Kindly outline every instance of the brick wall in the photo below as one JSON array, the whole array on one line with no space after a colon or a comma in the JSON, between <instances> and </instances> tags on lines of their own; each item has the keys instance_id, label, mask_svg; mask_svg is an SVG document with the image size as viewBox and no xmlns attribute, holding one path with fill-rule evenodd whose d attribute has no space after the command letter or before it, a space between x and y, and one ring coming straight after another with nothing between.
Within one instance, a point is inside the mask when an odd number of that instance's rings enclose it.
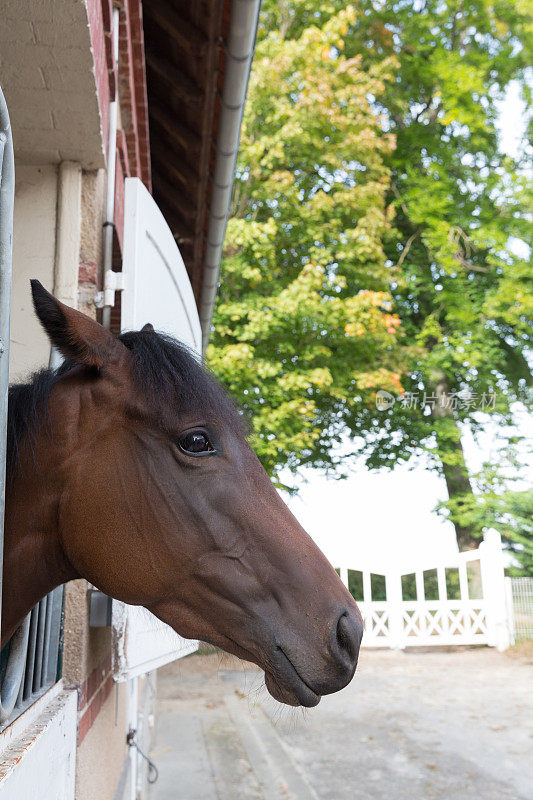
<instances>
[{"instance_id":1,"label":"brick wall","mask_svg":"<svg viewBox=\"0 0 533 800\"><path fill-rule=\"evenodd\" d=\"M103 705L111 692L114 683L111 671L111 658L110 653L88 676L78 688L78 719L77 742L79 746L96 719Z\"/></svg>"},{"instance_id":2,"label":"brick wall","mask_svg":"<svg viewBox=\"0 0 533 800\"><path fill-rule=\"evenodd\" d=\"M145 58L141 0L126 0L120 15L119 58L119 88L122 124L125 137L130 171L127 175L140 177L147 188L151 191L151 174Z\"/></svg>"}]
</instances>

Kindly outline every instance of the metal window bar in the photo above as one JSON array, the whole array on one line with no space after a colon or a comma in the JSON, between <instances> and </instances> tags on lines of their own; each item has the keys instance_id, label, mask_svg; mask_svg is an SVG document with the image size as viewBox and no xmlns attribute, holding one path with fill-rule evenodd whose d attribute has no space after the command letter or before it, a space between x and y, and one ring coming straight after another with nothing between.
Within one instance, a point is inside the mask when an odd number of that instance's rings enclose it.
<instances>
[{"instance_id":1,"label":"metal window bar","mask_svg":"<svg viewBox=\"0 0 533 800\"><path fill-rule=\"evenodd\" d=\"M2 705L3 717L0 722L0 731L12 722L49 689L61 676L62 640L62 625L64 613L64 587L60 586L40 601L32 610L21 627L4 648L0 658L0 684L2 688L2 700L9 695L10 702ZM14 665L12 656L13 650L17 653ZM7 692L6 680L10 684Z\"/></svg>"},{"instance_id":2,"label":"metal window bar","mask_svg":"<svg viewBox=\"0 0 533 800\"><path fill-rule=\"evenodd\" d=\"M1 399L0 410L0 620L1 612L5 498L7 429L9 370L9 347L10 325L12 257L14 189L14 153L9 115L3 93L0 88L0 395ZM12 639L10 650L10 657L7 663L0 696L0 720L7 716L17 698L19 677L27 636L27 623L26 621Z\"/></svg>"},{"instance_id":3,"label":"metal window bar","mask_svg":"<svg viewBox=\"0 0 533 800\"><path fill-rule=\"evenodd\" d=\"M18 716L60 678L62 659L62 644L61 640L64 597L64 587L58 587L36 605L0 653L0 731ZM0 619L2 588L5 498L7 427L9 372L9 349L11 293L14 189L14 159L12 135L8 111L4 96L0 88L0 394L2 401L0 405Z\"/></svg>"}]
</instances>

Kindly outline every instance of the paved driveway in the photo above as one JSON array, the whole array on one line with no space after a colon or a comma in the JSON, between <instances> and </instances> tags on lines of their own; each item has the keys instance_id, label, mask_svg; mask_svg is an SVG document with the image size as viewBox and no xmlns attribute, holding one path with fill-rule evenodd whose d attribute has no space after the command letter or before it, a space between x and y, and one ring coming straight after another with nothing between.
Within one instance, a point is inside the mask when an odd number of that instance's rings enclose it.
<instances>
[{"instance_id":1,"label":"paved driveway","mask_svg":"<svg viewBox=\"0 0 533 800\"><path fill-rule=\"evenodd\" d=\"M262 673L231 658L217 654L193 656L162 669L158 675L158 715L155 746L152 755L160 769L160 778L154 789L152 800L382 800L533 800L533 658L509 656L486 648L457 651L423 652L363 651L356 677L344 691L323 699L317 708L308 711L292 710L272 702L262 684Z\"/></svg>"}]
</instances>

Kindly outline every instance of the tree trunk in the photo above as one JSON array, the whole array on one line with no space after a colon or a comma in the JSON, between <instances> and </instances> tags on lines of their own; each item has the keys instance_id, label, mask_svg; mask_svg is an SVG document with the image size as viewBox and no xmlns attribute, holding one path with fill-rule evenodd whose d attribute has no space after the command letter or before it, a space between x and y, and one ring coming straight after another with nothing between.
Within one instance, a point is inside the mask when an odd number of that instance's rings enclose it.
<instances>
[{"instance_id":1,"label":"tree trunk","mask_svg":"<svg viewBox=\"0 0 533 800\"><path fill-rule=\"evenodd\" d=\"M436 402L432 410L432 415L435 420L442 420L446 425L436 425L436 436L444 476L450 500L457 500L462 496L473 497L473 492L464 455L460 429L454 417L453 410L449 401L449 385L446 377L442 376L436 384L434 392ZM463 525L454 518L453 522L460 551L475 549L478 545L473 526Z\"/></svg>"}]
</instances>

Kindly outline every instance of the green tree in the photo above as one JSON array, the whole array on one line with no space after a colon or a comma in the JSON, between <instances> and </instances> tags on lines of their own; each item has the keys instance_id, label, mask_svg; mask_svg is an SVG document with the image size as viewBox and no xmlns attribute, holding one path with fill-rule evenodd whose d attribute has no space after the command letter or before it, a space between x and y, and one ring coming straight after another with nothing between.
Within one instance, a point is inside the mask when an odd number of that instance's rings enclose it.
<instances>
[{"instance_id":1,"label":"green tree","mask_svg":"<svg viewBox=\"0 0 533 800\"><path fill-rule=\"evenodd\" d=\"M533 576L533 491L509 492L505 497L504 512L500 519L499 528L507 539L507 545L520 565L519 567L511 567L510 570L513 575L521 576L525 575Z\"/></svg>"},{"instance_id":2,"label":"green tree","mask_svg":"<svg viewBox=\"0 0 533 800\"><path fill-rule=\"evenodd\" d=\"M402 455L424 445L445 478L450 500L448 508L461 548L474 546L482 527L483 500L465 466L461 427L467 425L475 432L483 423L479 406L504 426L512 421L512 404L518 401L529 404L531 373L524 351L531 342L533 301L531 261L522 254L529 249L516 243L530 241L530 197L521 164L500 152L496 127L498 103L511 80L519 80L528 98L525 71L531 51L531 21L521 0L495 4L487 0L380 3L361 0L359 20L350 37L349 48L364 53L362 66L369 70L374 62L395 55L400 63L394 83L388 84L377 102L396 137L397 146L387 162L391 171L390 198L396 209L395 233L385 244L388 259L401 266L402 278L391 291L408 340L418 345L410 362L404 402L383 415L384 428L396 437L391 450L386 439L371 454L372 463L383 463L388 451Z\"/></svg>"},{"instance_id":3,"label":"green tree","mask_svg":"<svg viewBox=\"0 0 533 800\"><path fill-rule=\"evenodd\" d=\"M503 425L511 422L514 402L530 403L530 370L524 351L531 344L533 300L531 263L517 243L529 241L531 199L521 162L500 153L496 128L498 103L511 80L519 81L527 97L525 70L531 50L532 27L524 1L454 0L360 0L354 8L336 0L265 1L260 38L245 121L233 220L230 225L211 361L244 406L256 414L255 445L271 473L283 466L336 464L334 445L346 434L371 467L391 466L422 451L445 478L449 495L448 509L461 548L474 546L484 524L482 486L466 467L461 434L466 425L475 433L483 423L480 407ZM333 313L332 300L343 309L366 298L381 326L369 326L364 317ZM375 395L378 387L400 397L389 409L376 410ZM316 264L322 271L311 288L307 277L301 302L301 280ZM310 370L325 370L326 387L310 383Z\"/></svg>"},{"instance_id":4,"label":"green tree","mask_svg":"<svg viewBox=\"0 0 533 800\"><path fill-rule=\"evenodd\" d=\"M389 288L393 271L387 264L383 244L391 226L391 211L384 200L390 182L384 159L390 155L395 141L380 128L369 98L381 95L394 62L387 58L362 72L359 58L343 56L343 37L355 23L354 8L346 8L292 38L261 27L244 119L232 214L226 240L223 273L208 361L253 420L252 442L267 470L278 480L278 468L309 463L326 467L335 462L335 446L344 432L346 419L359 405L373 406L376 387L400 391L401 353L398 343L399 318L393 313Z\"/></svg>"}]
</instances>

